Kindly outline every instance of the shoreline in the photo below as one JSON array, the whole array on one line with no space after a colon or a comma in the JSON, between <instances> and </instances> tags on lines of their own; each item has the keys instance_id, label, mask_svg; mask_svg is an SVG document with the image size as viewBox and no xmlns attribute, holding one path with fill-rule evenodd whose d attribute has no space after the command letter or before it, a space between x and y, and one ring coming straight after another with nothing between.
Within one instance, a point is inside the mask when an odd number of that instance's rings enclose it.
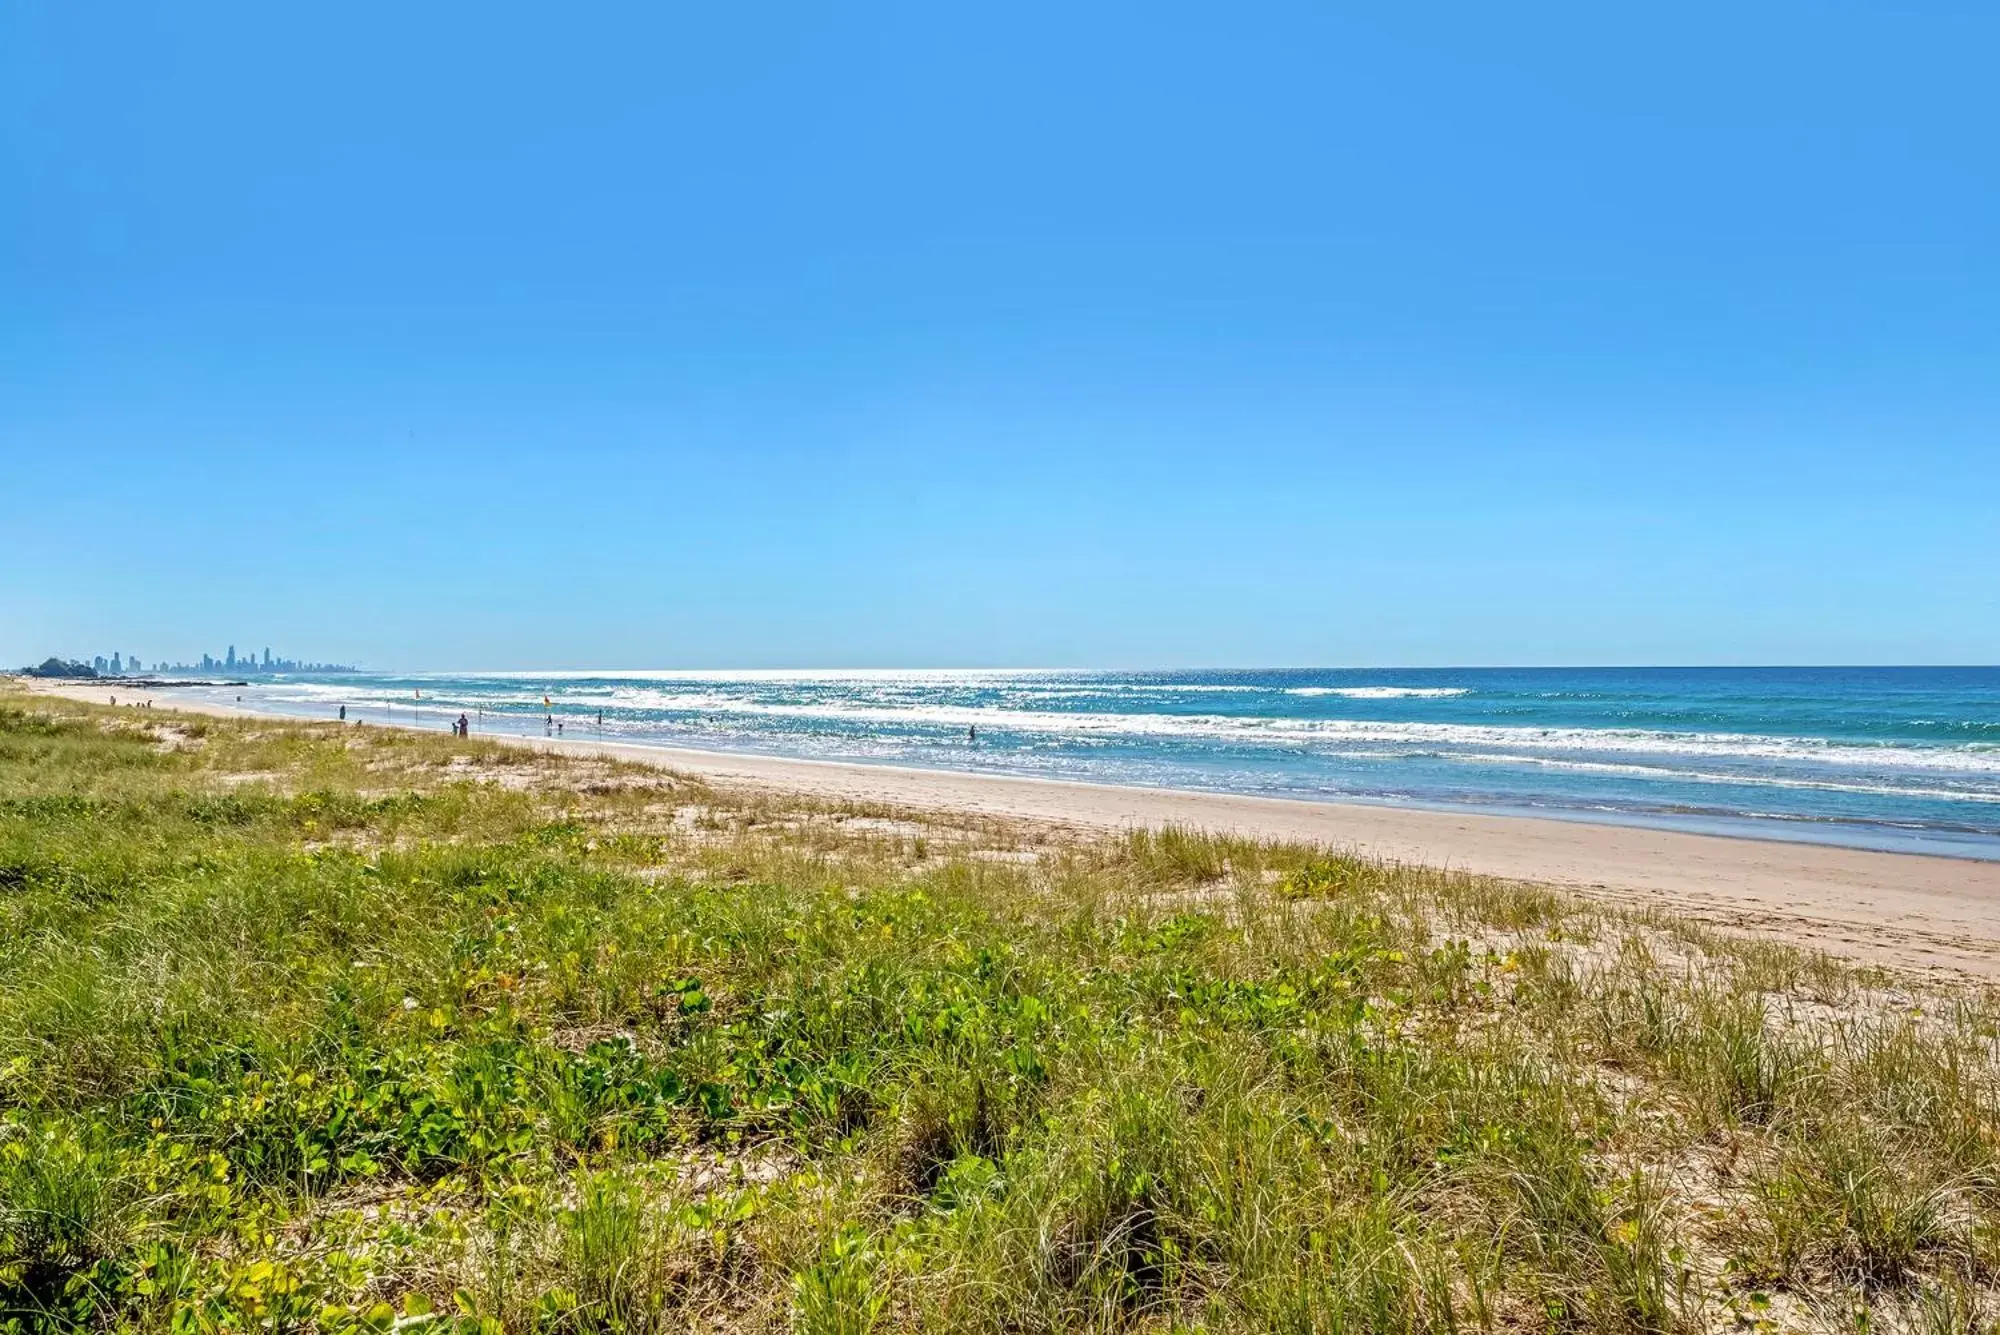
<instances>
[{"instance_id":1,"label":"shoreline","mask_svg":"<svg viewBox=\"0 0 2000 1335\"><path fill-rule=\"evenodd\" d=\"M1542 884L1631 906L1659 907L1703 923L1779 937L1804 947L1907 967L1950 969L2000 979L2000 863L1926 853L1877 851L1832 845L1531 816L1240 795L689 749L586 739L524 737L495 733L474 738L556 754L598 755L673 770L714 782L921 810L948 811L1105 832L1172 825L1258 838L1319 844L1386 861ZM197 714L326 723L312 718L148 694L156 708ZM20 681L27 692L95 704L110 694L100 685Z\"/></svg>"}]
</instances>

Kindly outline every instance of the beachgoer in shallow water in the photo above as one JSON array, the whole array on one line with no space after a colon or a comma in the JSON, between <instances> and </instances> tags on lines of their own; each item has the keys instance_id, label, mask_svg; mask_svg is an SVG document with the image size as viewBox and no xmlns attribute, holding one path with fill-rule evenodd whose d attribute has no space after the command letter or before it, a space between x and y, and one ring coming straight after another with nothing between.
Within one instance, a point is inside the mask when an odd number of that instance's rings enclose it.
<instances>
[{"instance_id":1,"label":"beachgoer in shallow water","mask_svg":"<svg viewBox=\"0 0 2000 1335\"><path fill-rule=\"evenodd\" d=\"M559 721L556 724L556 733L559 738L563 733L563 722Z\"/></svg>"},{"instance_id":2,"label":"beachgoer in shallow water","mask_svg":"<svg viewBox=\"0 0 2000 1335\"><path fill-rule=\"evenodd\" d=\"M339 710L338 717L340 721L346 721L347 710L345 705L340 705Z\"/></svg>"},{"instance_id":3,"label":"beachgoer in shallow water","mask_svg":"<svg viewBox=\"0 0 2000 1335\"><path fill-rule=\"evenodd\" d=\"M968 739L969 743L976 744L977 738L976 725L969 725L968 732Z\"/></svg>"}]
</instances>

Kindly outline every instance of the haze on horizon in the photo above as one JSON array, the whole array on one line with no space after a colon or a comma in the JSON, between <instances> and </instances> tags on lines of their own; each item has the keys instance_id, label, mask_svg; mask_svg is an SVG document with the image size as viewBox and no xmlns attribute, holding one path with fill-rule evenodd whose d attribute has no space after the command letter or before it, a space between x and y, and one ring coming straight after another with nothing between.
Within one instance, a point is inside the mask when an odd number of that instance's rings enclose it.
<instances>
[{"instance_id":1,"label":"haze on horizon","mask_svg":"<svg viewBox=\"0 0 2000 1335\"><path fill-rule=\"evenodd\" d=\"M16 6L0 14L0 554L0 665L115 650L180 661L251 644L379 668L2000 663L2000 93L1986 68L2000 32L1994 7L1944 3L1902 13L1788 3L1627 15L1574 4L1333 13L1318 5L1026 7L979 15L912 5L676 12L629 4L557 20L521 5L357 6L311 15L243 4Z\"/></svg>"}]
</instances>

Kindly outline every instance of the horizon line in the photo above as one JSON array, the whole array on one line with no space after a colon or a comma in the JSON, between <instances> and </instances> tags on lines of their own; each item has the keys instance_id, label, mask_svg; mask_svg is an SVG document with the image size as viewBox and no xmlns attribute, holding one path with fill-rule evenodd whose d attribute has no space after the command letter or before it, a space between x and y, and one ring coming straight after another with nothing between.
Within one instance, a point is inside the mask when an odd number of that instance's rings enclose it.
<instances>
[{"instance_id":1,"label":"horizon line","mask_svg":"<svg viewBox=\"0 0 2000 1335\"><path fill-rule=\"evenodd\" d=\"M931 674L983 674L1026 675L1068 673L1253 672L1378 672L1667 670L1680 671L1783 670L1997 670L2000 663L1845 661L1793 662L1632 662L1448 663L1424 664L1224 664L1068 665L908 665L632 667L502 667L468 668L354 666L350 670L361 675L508 676L680 676L753 674L769 676Z\"/></svg>"}]
</instances>

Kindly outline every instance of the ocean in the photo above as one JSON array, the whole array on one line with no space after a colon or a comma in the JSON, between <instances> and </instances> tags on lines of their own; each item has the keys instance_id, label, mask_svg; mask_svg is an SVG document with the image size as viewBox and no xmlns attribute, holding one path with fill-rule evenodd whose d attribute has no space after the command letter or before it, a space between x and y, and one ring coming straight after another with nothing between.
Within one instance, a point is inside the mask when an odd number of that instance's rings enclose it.
<instances>
[{"instance_id":1,"label":"ocean","mask_svg":"<svg viewBox=\"0 0 2000 1335\"><path fill-rule=\"evenodd\" d=\"M500 672L277 677L233 688L187 688L190 693L279 713L329 719L345 704L352 719L443 728L463 710L479 732L542 735L551 712L568 737L1083 781L1546 816L2000 860L2000 668L1618 668L1413 670Z\"/></svg>"}]
</instances>

